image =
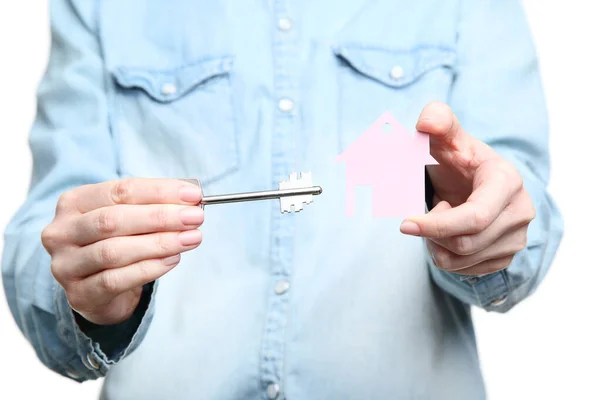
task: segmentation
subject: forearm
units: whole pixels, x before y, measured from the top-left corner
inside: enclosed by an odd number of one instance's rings
[[[48,65],[38,89],[38,111],[29,138],[33,159],[31,186],[27,199],[12,218],[6,230],[2,263],[3,282],[8,303],[13,316],[20,329],[32,345],[41,361],[51,369],[61,374],[80,380],[93,379],[105,374],[109,366],[128,354],[138,345],[152,316],[152,303],[147,295],[134,319],[121,325],[100,329],[86,325],[82,331],[61,287],[52,276],[50,256],[41,244],[41,231],[53,220],[59,196],[65,192],[79,186],[118,178],[118,167],[107,115],[107,102],[104,82],[107,75],[95,32],[93,12],[94,2],[81,1],[51,0],[50,5],[52,43]]]

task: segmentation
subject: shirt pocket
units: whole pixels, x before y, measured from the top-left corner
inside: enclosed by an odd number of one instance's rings
[[[452,81],[455,53],[454,49],[437,46],[418,45],[408,49],[373,45],[369,46],[355,43],[341,42],[333,46],[333,51],[338,60],[338,91],[340,152],[346,148],[386,111],[390,111],[403,126],[410,131],[414,129],[418,116],[425,105],[433,100],[446,101]]]
[[[233,56],[221,55],[174,68],[161,70],[140,67],[116,66],[111,73],[115,86],[112,108],[112,120],[116,134],[122,176],[185,177],[199,178],[204,185],[220,179],[237,169],[239,164],[237,130],[234,118],[231,81],[230,76],[233,64]]]

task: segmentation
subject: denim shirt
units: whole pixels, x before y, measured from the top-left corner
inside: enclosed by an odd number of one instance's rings
[[[107,399],[483,399],[485,395],[470,312],[471,306],[504,313],[531,294],[546,274],[562,235],[562,219],[546,189],[549,176],[547,120],[536,55],[523,11],[517,0],[336,0],[326,1],[103,0],[52,0],[51,5],[52,46],[48,68],[39,87],[37,116],[29,137],[34,162],[30,193],[4,233],[3,279],[9,306],[20,328],[47,367],[78,382],[106,376],[101,396]],[[334,162],[336,156],[387,110],[408,129],[413,129],[422,108],[433,100],[448,102],[466,130],[516,165],[537,208],[537,216],[530,226],[526,250],[519,252],[508,269],[484,276],[470,277],[435,269],[421,239],[399,233],[400,219],[371,218],[369,193],[359,190],[355,216],[345,217],[344,165]],[[205,195],[271,189],[292,172],[310,171],[324,192],[298,214],[281,214],[277,200],[207,206],[202,246],[184,255],[180,266],[147,287],[133,318],[119,325],[100,328],[75,318],[63,291],[50,274],[50,258],[40,243],[40,232],[52,219],[59,194],[77,186],[125,177],[199,178]]]

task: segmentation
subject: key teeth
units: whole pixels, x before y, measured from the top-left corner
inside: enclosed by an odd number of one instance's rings
[[[299,212],[303,209],[305,204],[307,205],[313,202],[313,196],[309,194],[310,195],[303,195],[285,198],[280,198],[280,207],[281,213],[295,213]],[[311,170],[307,172],[301,172],[299,175],[296,171],[290,174],[287,180],[281,181],[279,184],[279,189],[289,189],[311,187],[312,185],[312,175]]]
[[[286,180],[280,182],[279,184],[280,188],[289,188],[308,187],[312,186],[312,175],[311,170],[307,172],[302,172],[299,174],[296,172],[291,173]]]

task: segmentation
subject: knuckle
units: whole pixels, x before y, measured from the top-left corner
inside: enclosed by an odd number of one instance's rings
[[[75,195],[74,191],[71,190],[63,193],[59,196],[56,207],[56,212],[57,214],[62,213],[70,209],[75,202]]]
[[[108,235],[114,234],[118,227],[117,218],[114,212],[109,209],[99,211],[99,214],[97,220],[97,229],[100,233]]]
[[[463,149],[463,150],[457,153],[454,157],[454,161],[459,168],[463,170],[469,170],[474,161],[474,158],[472,153],[470,149]]]
[[[117,181],[112,188],[110,194],[112,201],[116,204],[125,204],[130,202],[134,188],[134,181],[130,179],[122,179],[124,180]]]
[[[521,175],[515,167],[508,160],[502,160],[497,163],[496,167],[496,171],[507,185],[512,188],[516,190],[520,190],[523,186],[523,180]]]
[[[74,310],[81,311],[85,309],[87,305],[86,297],[78,291],[70,290],[65,290],[66,297],[69,304]]]
[[[41,240],[43,245],[45,249],[51,252],[56,245],[58,241],[59,232],[55,227],[54,223],[51,223],[42,230],[41,235]]]
[[[66,297],[72,309],[79,311],[83,311],[89,308],[90,303],[90,299],[84,288],[83,282],[77,282],[66,286],[63,286],[65,291]]]
[[[473,207],[473,229],[476,231],[482,231],[490,225],[492,221],[492,215],[491,210],[486,206],[480,205]]]
[[[518,190],[520,190],[524,188],[524,181],[520,173],[513,167],[513,180],[515,183],[515,188]]]
[[[516,206],[514,211],[513,211],[515,223],[519,225],[527,225],[535,219],[536,215],[536,210],[533,204],[530,200],[527,200],[526,205],[521,204],[518,208],[518,212]]]
[[[115,247],[110,243],[105,241],[100,245],[99,252],[99,258],[100,264],[104,267],[113,267],[117,265],[119,260],[119,256]]]
[[[169,227],[170,214],[167,206],[161,206],[156,208],[154,212],[153,218],[156,229],[165,230]]]
[[[510,163],[507,161],[505,161],[504,166],[505,172],[509,180],[512,184],[515,189],[518,190],[522,189],[524,186],[524,182],[522,177],[518,170]]]
[[[469,255],[474,252],[474,248],[473,241],[470,237],[466,235],[461,235],[463,236],[458,236],[452,239],[451,243],[451,247],[454,252],[459,255]]]
[[[170,190],[165,186],[161,185],[157,185],[154,189],[154,193],[155,201],[158,203],[168,203],[170,199]]]
[[[147,260],[138,263],[138,276],[140,280],[141,281],[145,282],[149,282],[153,280],[153,265],[157,262],[153,260]]]
[[[99,285],[101,289],[105,292],[110,294],[114,294],[118,293],[120,285],[120,280],[118,275],[115,270],[107,270],[99,275]]]
[[[157,234],[155,238],[155,244],[156,248],[159,252],[161,254],[169,253],[172,249],[173,247],[171,244],[171,239],[170,241],[171,235],[165,234]]]
[[[442,269],[447,270],[451,270],[453,263],[451,254],[447,251],[439,247],[433,250],[433,257],[437,266]]]
[[[50,269],[51,273],[57,282],[61,283],[66,281],[65,276],[65,272],[62,263],[61,263],[53,258],[50,265]]]
[[[519,232],[517,236],[516,249],[515,253],[519,252],[523,250],[527,247],[527,234],[526,230],[521,230],[523,231]]]

